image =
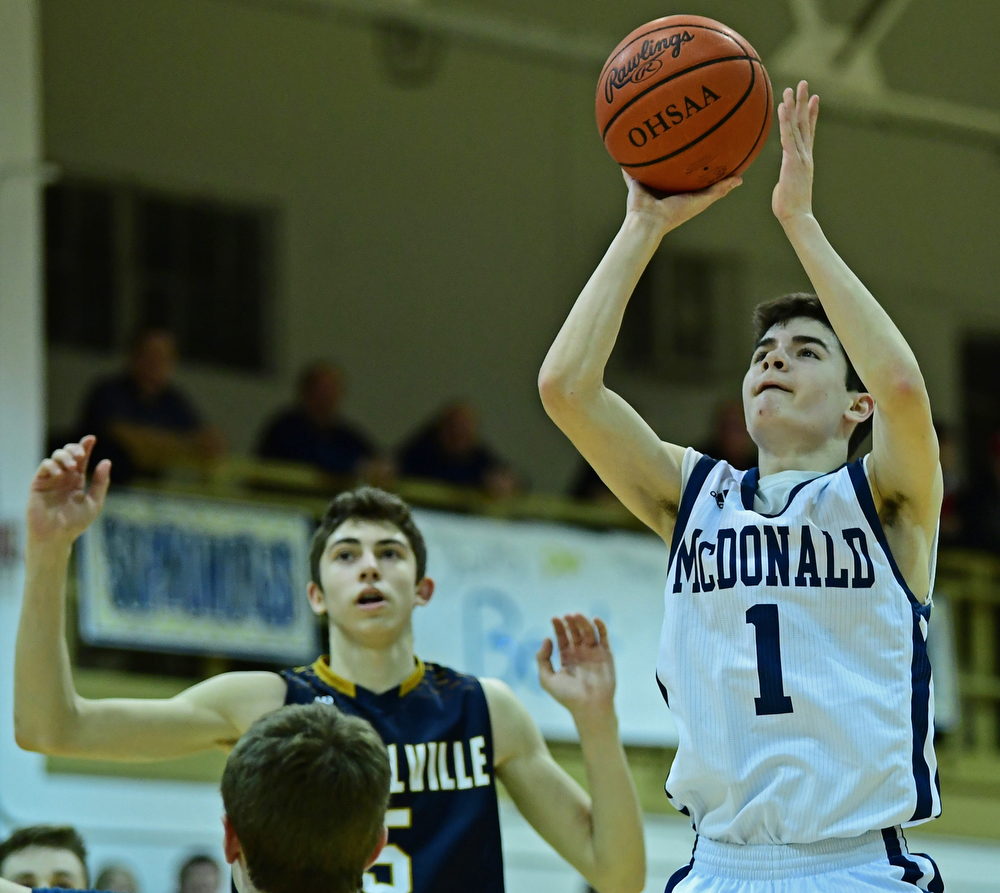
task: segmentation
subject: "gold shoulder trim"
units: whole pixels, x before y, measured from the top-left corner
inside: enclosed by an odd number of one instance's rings
[[[352,698],[356,697],[356,688],[354,684],[332,672],[329,666],[329,657],[325,655],[317,659],[312,666],[312,668],[316,674],[322,681],[335,690],[347,696]]]
[[[400,685],[399,694],[401,698],[416,688],[422,680],[425,672],[425,665],[419,658],[415,658],[416,662],[416,666],[414,670]]]

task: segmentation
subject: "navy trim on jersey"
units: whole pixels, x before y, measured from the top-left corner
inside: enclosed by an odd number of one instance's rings
[[[929,618],[929,606],[923,606],[922,610],[915,609],[913,616],[913,656],[911,666],[911,721],[913,729],[913,743],[912,764],[916,788],[917,802],[911,821],[917,821],[933,817],[933,799],[929,766],[923,753],[929,730],[929,713],[931,669],[924,637],[920,627],[920,617]]]
[[[693,868],[698,839],[696,834],[690,862],[670,876],[665,888],[664,893],[671,893],[678,885],[682,881],[689,875]]]
[[[913,655],[911,665],[911,722],[913,733],[912,767],[916,788],[917,802],[911,822],[930,818],[934,815],[930,771],[923,752],[929,729],[929,710],[931,669],[926,648],[926,642],[920,627],[920,619],[930,620],[930,605],[923,605],[915,597],[905,581],[892,553],[876,509],[870,486],[860,458],[848,466],[850,477],[860,506],[891,568],[896,581],[904,591],[913,609]],[[934,782],[940,792],[936,776]]]
[[[686,525],[695,502],[712,468],[717,464],[716,460],[704,454],[698,461],[692,471],[681,498],[671,543],[668,567],[673,560],[676,551],[683,538]]]
[[[786,502],[782,509],[778,512],[771,514],[755,511],[754,502],[759,485],[759,468],[755,467],[745,473],[741,482],[741,498],[744,509],[753,511],[761,517],[774,518],[781,516],[791,505],[796,495],[806,486],[813,483],[821,478],[834,474],[845,466],[841,466],[836,469],[801,482],[793,487],[789,492]]]
[[[920,603],[913,594],[905,580],[898,566],[890,548],[872,496],[870,485],[863,467],[863,460],[859,459],[849,465],[848,469],[860,506],[886,557],[896,580],[914,606],[921,607]]]
[[[890,864],[903,870],[902,881],[918,887],[926,874],[917,862],[912,859],[914,855],[927,860],[934,874],[923,888],[930,893],[944,893],[945,889],[943,879],[935,862],[931,857],[923,853],[912,854],[904,850],[905,837],[899,827],[883,828],[881,832],[886,849],[887,857]]]
[[[687,878],[693,868],[694,861],[693,857],[689,864],[676,871],[669,879],[665,888],[664,893],[671,893],[678,885],[682,881]]]
[[[920,627],[920,619],[930,620],[930,605],[922,605],[915,597],[905,581],[892,553],[876,509],[870,486],[861,460],[857,460],[848,466],[851,479],[859,504],[888,561],[897,582],[906,594],[913,610],[913,655],[911,665],[911,722],[913,733],[912,767],[916,788],[917,802],[911,822],[930,818],[934,815],[930,771],[923,752],[929,729],[929,710],[931,669],[926,649],[926,642]]]
[[[665,703],[669,709],[669,699],[667,690],[659,678],[658,673],[655,673],[656,682]]]

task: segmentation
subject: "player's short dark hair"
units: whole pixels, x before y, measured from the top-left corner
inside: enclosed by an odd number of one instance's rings
[[[417,569],[417,582],[426,575],[427,548],[424,539],[412,518],[410,506],[397,496],[375,487],[364,486],[340,494],[332,500],[325,512],[313,537],[310,553],[310,562],[312,581],[321,587],[320,572],[320,561],[330,535],[345,521],[354,519],[390,523],[399,529],[409,543],[416,559]]]
[[[284,707],[257,720],[238,741],[225,766],[220,788],[226,813],[243,851],[251,881],[257,889],[266,893],[302,893],[307,890],[328,893],[356,893],[361,889],[364,870],[381,837],[389,795],[391,775],[387,749],[368,721],[342,712],[332,705],[316,703]]]
[[[90,883],[87,865],[87,856],[85,844],[79,833],[71,826],[34,825],[17,829],[5,840],[0,845],[0,868],[8,857],[30,847],[42,847],[68,851],[77,856],[83,868],[84,877],[87,885]]]
[[[863,393],[868,392],[837,336],[817,295],[809,293],[797,292],[759,303],[754,309],[753,316],[754,342],[758,343],[773,326],[786,324],[791,319],[804,317],[818,321],[833,333],[844,357],[847,367],[845,386],[848,391]],[[853,454],[868,435],[872,426],[872,418],[870,417],[863,422],[858,424],[852,433],[849,443],[849,454]]]

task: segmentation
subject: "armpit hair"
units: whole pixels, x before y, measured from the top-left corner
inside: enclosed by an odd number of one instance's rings
[[[907,497],[900,492],[896,492],[883,497],[879,513],[880,520],[885,527],[892,527],[898,522],[904,506],[908,501]]]

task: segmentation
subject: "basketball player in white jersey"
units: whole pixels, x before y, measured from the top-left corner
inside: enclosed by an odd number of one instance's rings
[[[925,648],[942,482],[928,396],[916,359],[895,325],[830,245],[812,212],[813,144],[819,101],[804,82],[785,92],[778,110],[783,158],[771,205],[817,294],[790,296],[758,307],[756,344],[743,384],[744,415],[759,452],[759,468],[747,472],[660,439],[628,404],[604,385],[603,376],[630,294],[664,235],[740,184],[734,177],[702,192],[657,199],[630,178],[626,220],[556,336],[538,380],[545,409],[620,499],[671,546],[657,680],[677,725],[680,745],[665,787],[672,804],[691,817],[697,836],[692,862],[673,875],[667,891],[782,892],[945,889],[932,860],[908,851],[899,826],[926,821],[940,813],[933,735],[932,692]],[[863,462],[847,464],[851,439],[872,423],[873,447]]]

